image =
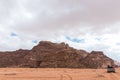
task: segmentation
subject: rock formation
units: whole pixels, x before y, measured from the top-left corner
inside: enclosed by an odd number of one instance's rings
[[[105,55],[104,55],[102,51],[93,51],[89,54],[85,57],[85,58],[81,60],[82,64],[84,64],[86,68],[104,68],[108,65],[114,65],[114,61]]]
[[[46,68],[44,67],[53,68],[104,68],[108,65],[114,65],[114,61],[108,57],[103,54],[103,52],[99,51],[93,51],[90,53],[89,53],[84,50],[78,50],[71,47],[69,47],[69,45],[65,43],[54,43],[47,41],[41,41],[38,45],[34,47],[30,50],[23,50],[21,49],[16,51],[10,52],[0,52],[0,67],[30,67],[35,68],[39,67]]]

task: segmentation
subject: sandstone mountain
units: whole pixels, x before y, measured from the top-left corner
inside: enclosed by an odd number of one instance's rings
[[[108,65],[114,65],[114,61],[108,57],[104,55],[102,51],[93,51],[90,53],[89,53],[84,50],[78,50],[71,47],[67,44],[63,43],[54,43],[47,41],[41,41],[38,45],[34,47],[30,50],[23,50],[21,49],[16,51],[10,52],[0,52],[0,67],[31,67],[35,68],[38,67],[47,68],[45,67],[52,68],[104,68]]]

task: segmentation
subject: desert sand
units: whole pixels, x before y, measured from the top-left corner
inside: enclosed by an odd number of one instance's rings
[[[120,80],[120,69],[118,68],[116,69],[116,73],[108,73],[107,74],[106,69],[73,69],[57,68],[0,68],[0,80]]]

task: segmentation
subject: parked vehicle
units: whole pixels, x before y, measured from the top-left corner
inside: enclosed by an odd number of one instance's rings
[[[107,73],[111,73],[111,72],[115,73],[115,67],[111,66],[108,65],[107,69]]]

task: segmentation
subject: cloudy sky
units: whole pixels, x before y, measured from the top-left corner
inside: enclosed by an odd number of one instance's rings
[[[65,42],[69,44],[71,46],[78,49],[83,49],[89,52],[93,50],[104,51],[105,54],[113,59],[120,61],[120,4],[119,6],[120,0],[0,0],[0,51],[10,51],[20,49],[20,48],[25,49],[31,49],[33,46],[38,44],[40,40],[45,40],[59,43],[61,42]]]

